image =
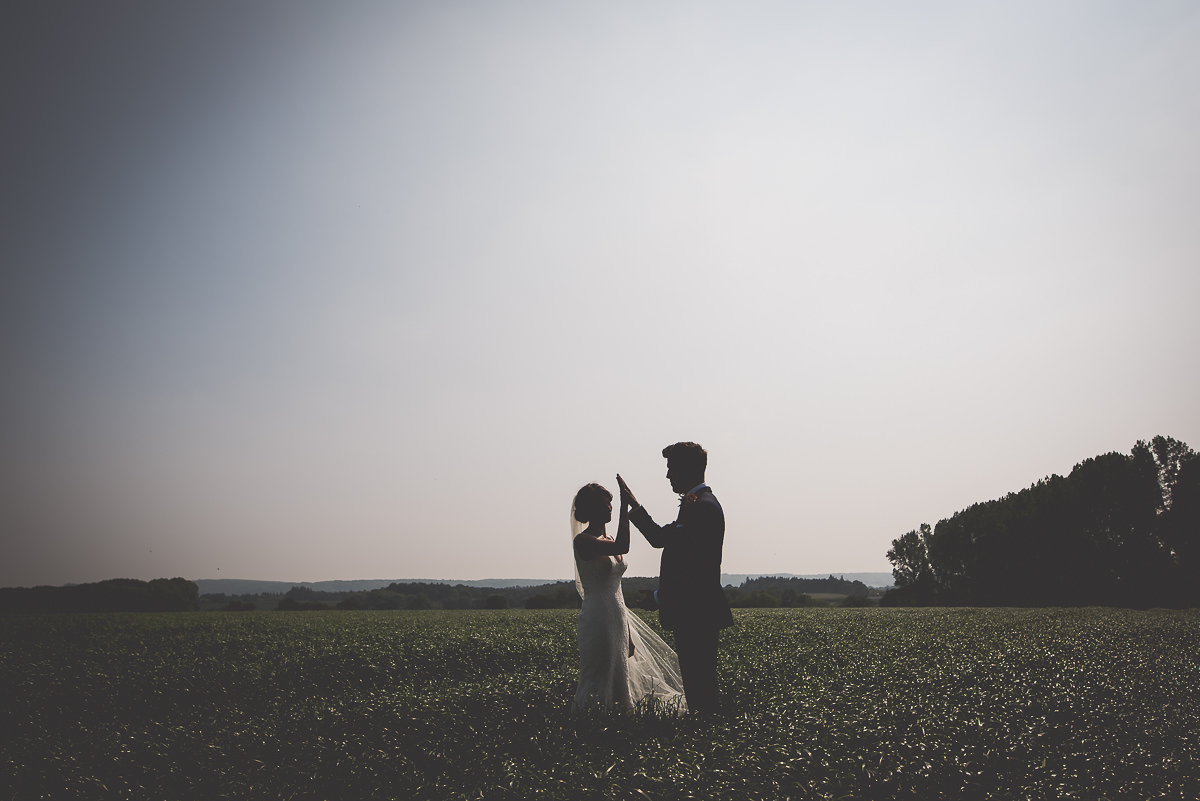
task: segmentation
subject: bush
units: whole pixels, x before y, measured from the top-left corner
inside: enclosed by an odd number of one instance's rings
[[[780,605],[780,600],[770,592],[757,591],[749,594],[745,600],[745,606],[752,608],[778,608]]]
[[[300,602],[291,597],[285,597],[278,602],[276,607],[276,611],[316,611],[329,609],[329,607],[319,602],[313,601]]]
[[[255,603],[235,600],[222,607],[220,611],[232,612],[255,611],[257,608]]]

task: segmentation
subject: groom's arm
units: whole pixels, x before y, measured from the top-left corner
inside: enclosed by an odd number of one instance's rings
[[[640,506],[630,511],[630,520],[653,548],[661,548],[682,544],[693,547],[705,544],[709,536],[717,537],[719,526],[719,511],[705,504],[697,504],[685,514],[682,509],[677,521],[661,526],[654,522],[644,507]]]
[[[667,527],[659,526],[650,516],[648,512],[644,507],[640,505],[630,512],[629,519],[653,548],[663,548],[671,538],[671,532],[666,531]],[[675,527],[677,523],[673,523],[668,527]]]
[[[719,539],[720,523],[720,511],[698,502],[692,495],[693,504],[686,509],[681,507],[677,520],[665,526],[660,526],[654,522],[644,507],[640,505],[622,477],[618,474],[617,479],[620,490],[622,506],[628,504],[631,509],[629,519],[654,549],[688,541],[694,546],[702,544],[706,533],[713,532]],[[716,512],[716,518],[712,516],[711,512]]]

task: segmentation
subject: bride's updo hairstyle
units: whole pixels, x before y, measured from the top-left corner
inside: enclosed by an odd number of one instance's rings
[[[576,520],[581,523],[588,523],[596,512],[606,509],[607,505],[612,501],[613,495],[601,485],[594,483],[590,483],[579,489],[574,499],[574,515]]]

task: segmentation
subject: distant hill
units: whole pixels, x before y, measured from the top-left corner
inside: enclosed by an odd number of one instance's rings
[[[381,579],[310,581],[278,581],[235,579],[201,579],[195,580],[201,594],[251,595],[256,594],[283,594],[296,585],[326,592],[357,592],[383,588],[393,583],[432,583],[478,587],[514,587],[539,586],[564,579],[495,579],[473,580],[443,579]]]
[[[245,579],[199,579],[195,581],[201,595],[222,594],[231,596],[265,594],[283,594],[296,585],[324,592],[360,592],[383,588],[393,583],[427,583],[502,588],[539,586],[569,579],[494,579],[472,580],[416,578],[392,579],[332,580],[311,582],[307,581],[272,581]],[[850,581],[859,581],[870,587],[890,587],[894,581],[891,573],[849,573],[819,574],[761,573],[757,574],[721,574],[721,585],[739,586],[747,579],[765,576],[789,578],[823,579],[830,575]]]

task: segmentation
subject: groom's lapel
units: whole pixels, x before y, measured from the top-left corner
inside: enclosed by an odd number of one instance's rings
[[[711,488],[706,486],[700,489],[695,493],[689,493],[681,497],[679,511],[676,520],[676,525],[682,524],[685,512],[689,506],[695,506],[705,494],[712,494]],[[686,512],[690,516],[693,512]]]

